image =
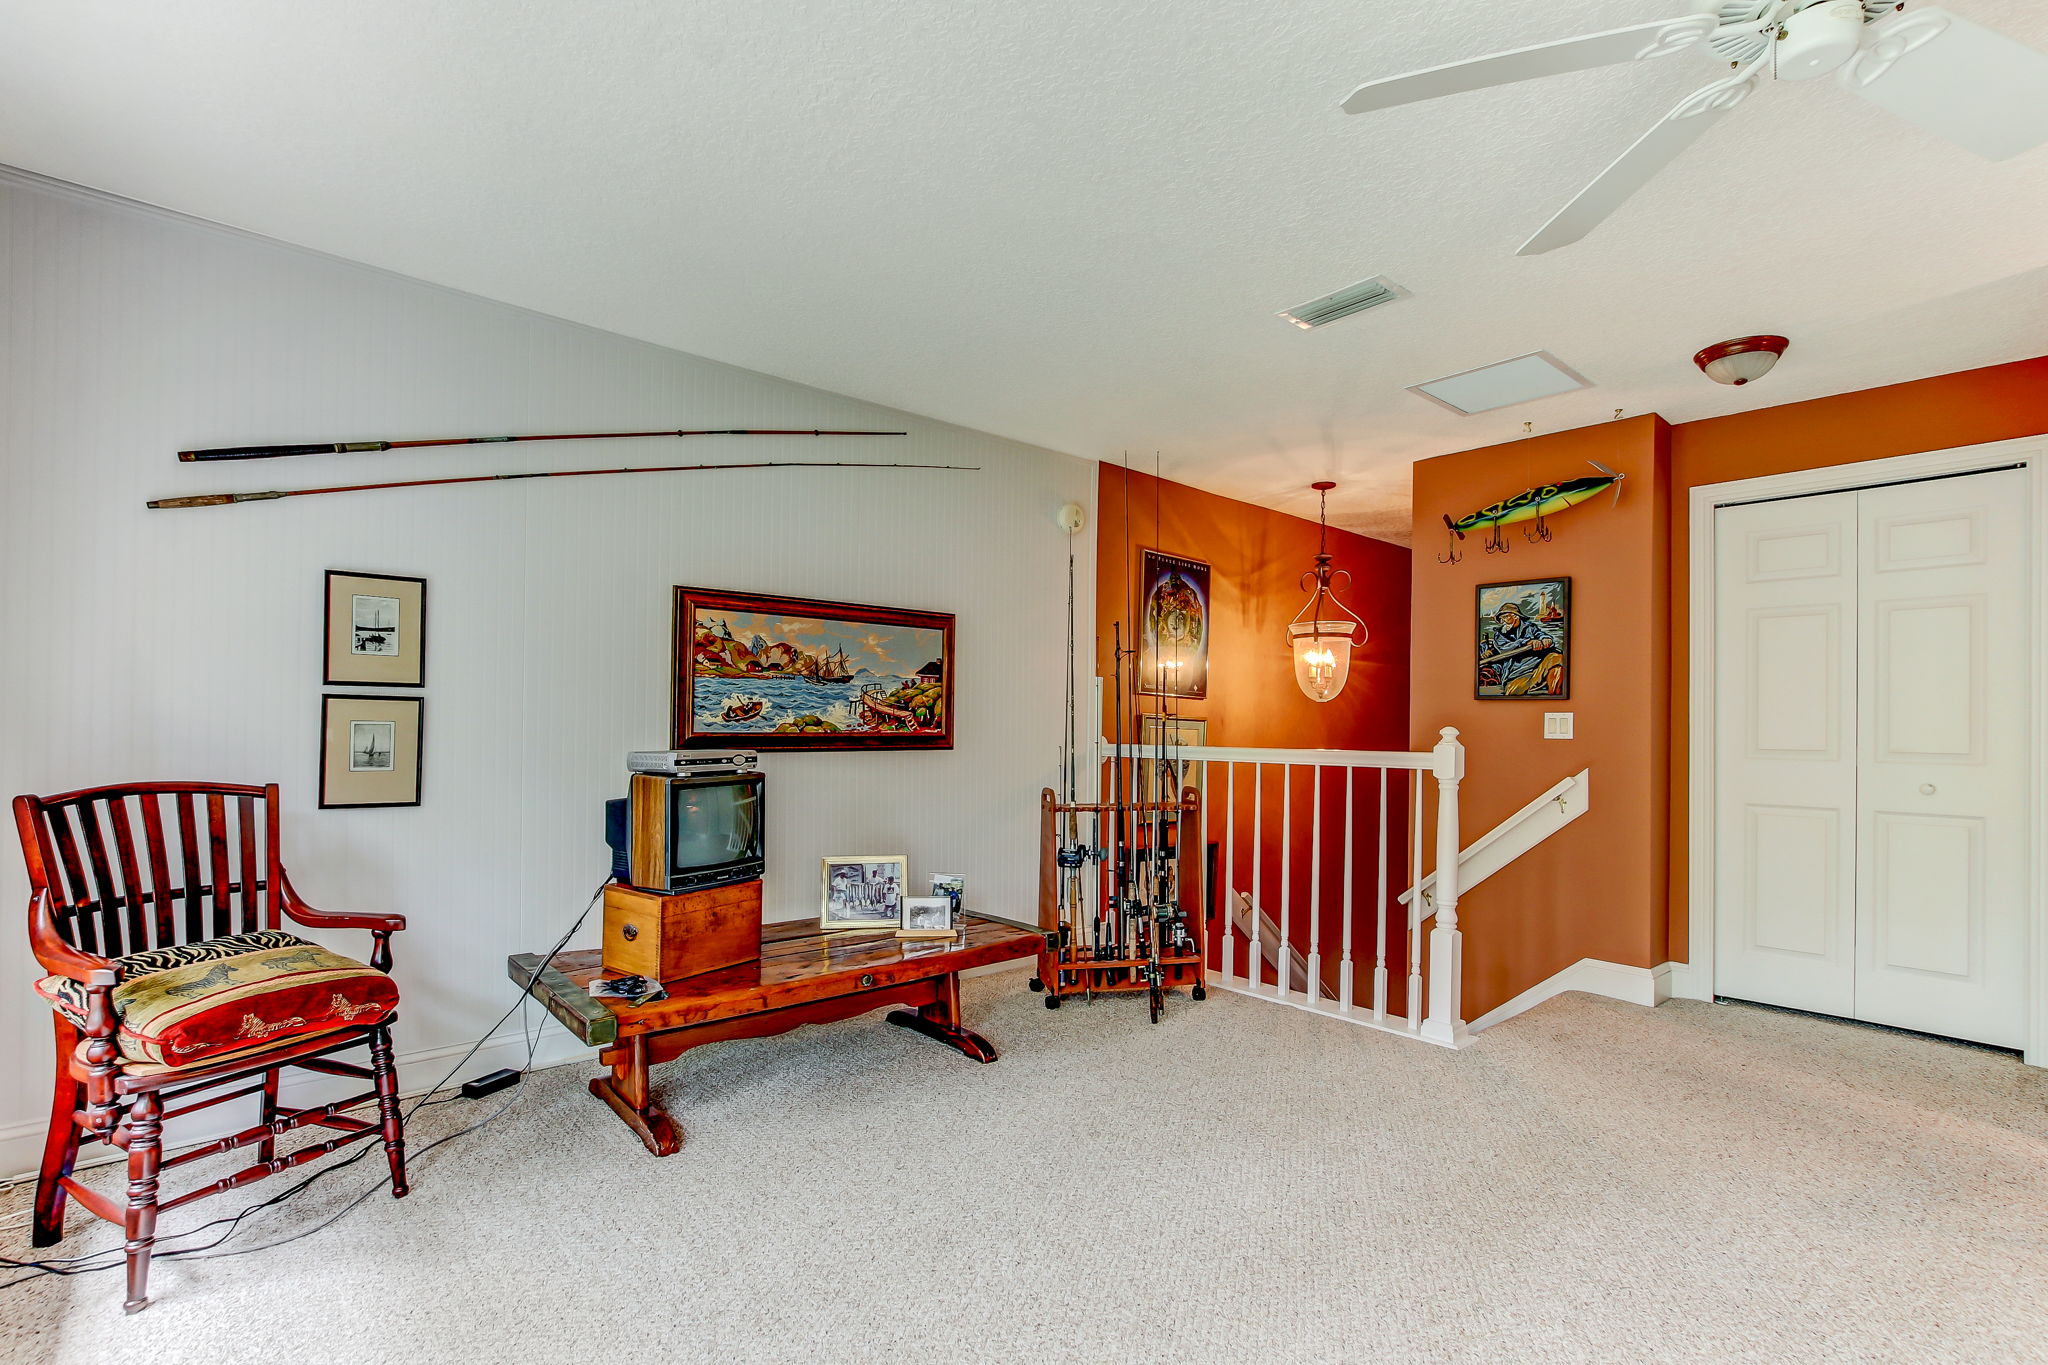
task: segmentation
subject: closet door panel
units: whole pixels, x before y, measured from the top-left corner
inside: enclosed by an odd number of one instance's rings
[[[1854,1007],[1857,495],[1851,493],[1722,509],[1717,518],[1717,806],[1715,991],[1720,995],[1846,1016]]]
[[[1860,492],[1858,705],[1866,719],[1859,741],[1857,819],[1856,1019],[2007,1046],[2024,1044],[2028,802],[2028,483],[2018,470],[1875,489]]]

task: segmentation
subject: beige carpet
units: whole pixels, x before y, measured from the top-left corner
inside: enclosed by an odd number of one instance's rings
[[[971,1012],[1006,1056],[987,1068],[870,1018],[696,1053],[656,1073],[691,1136],[681,1155],[657,1162],[582,1089],[582,1067],[539,1074],[506,1118],[423,1159],[408,1201],[376,1197],[318,1236],[254,1256],[159,1266],[152,1309],[124,1319],[117,1274],[47,1281],[0,1295],[0,1356],[11,1362],[784,1361],[818,1365],[875,1361],[2048,1361],[2048,1078],[2002,1055],[1754,1009],[1675,1003],[1653,1011],[1578,995],[1561,997],[1456,1055],[1235,996],[1175,1003],[1156,1029],[1132,1001],[1046,1012],[1014,974],[968,983]],[[250,1242],[306,1225],[359,1187],[367,1162],[258,1220]],[[415,1140],[449,1128],[489,1100],[423,1112]],[[94,1225],[64,1251],[109,1244],[112,1231]],[[213,1201],[181,1212],[173,1227],[218,1215]]]

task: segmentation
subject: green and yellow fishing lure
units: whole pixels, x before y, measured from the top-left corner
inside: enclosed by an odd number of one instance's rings
[[[1454,563],[1463,557],[1457,553],[1457,542],[1465,539],[1467,532],[1485,528],[1489,533],[1484,547],[1488,553],[1506,553],[1508,548],[1501,535],[1501,526],[1532,521],[1536,524],[1523,532],[1532,543],[1551,539],[1547,517],[1584,503],[1612,487],[1618,504],[1621,484],[1626,476],[1594,461],[1589,461],[1600,475],[1538,486],[1455,520],[1446,515],[1443,519],[1452,537],[1449,554],[1439,558],[1441,562]]]

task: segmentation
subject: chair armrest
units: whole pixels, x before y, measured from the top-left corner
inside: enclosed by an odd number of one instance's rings
[[[58,933],[49,913],[49,892],[45,890],[34,893],[30,908],[31,944],[35,959],[51,974],[65,976],[89,988],[103,987],[109,990],[119,982],[119,971],[112,959],[84,952],[66,943]]]
[[[289,918],[302,925],[318,928],[363,929],[381,933],[391,933],[405,930],[406,922],[404,915],[336,913],[320,910],[304,901],[292,886],[288,877],[280,870],[278,874],[282,896],[282,907]]]
[[[368,965],[389,975],[392,967],[390,935],[406,928],[405,916],[393,914],[340,914],[322,911],[306,903],[292,886],[283,869],[279,867],[275,873],[281,893],[281,902],[286,915],[297,924],[314,928],[348,928],[369,930],[373,937],[373,949]]]

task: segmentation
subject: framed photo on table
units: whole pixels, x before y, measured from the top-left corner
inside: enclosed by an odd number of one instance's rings
[[[424,685],[426,581],[422,578],[329,570],[326,575],[323,684],[418,688]]]
[[[423,698],[331,693],[322,698],[319,807],[324,808],[419,806],[420,802],[423,752]]]
[[[841,855],[822,858],[822,897],[820,925],[824,930],[862,929],[895,931],[900,927],[908,860],[902,855]]]

